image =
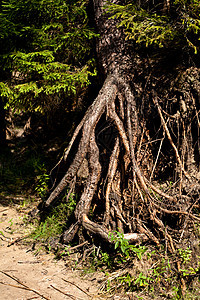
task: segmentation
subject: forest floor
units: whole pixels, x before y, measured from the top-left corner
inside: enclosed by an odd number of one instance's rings
[[[81,270],[72,269],[62,260],[55,260],[55,256],[52,254],[48,254],[41,251],[35,251],[31,245],[24,244],[22,238],[32,229],[24,225],[23,219],[26,213],[18,205],[10,206],[4,205],[0,205],[0,297],[2,300],[43,299],[51,299],[55,300],[68,299],[82,300],[87,299],[105,299],[98,295],[98,284],[97,280],[98,274],[93,275],[93,274],[83,276]]]

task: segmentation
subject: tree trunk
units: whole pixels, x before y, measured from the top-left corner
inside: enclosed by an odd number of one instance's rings
[[[88,178],[75,210],[76,223],[71,226],[63,235],[63,239],[66,244],[74,238],[79,226],[83,226],[89,233],[96,234],[110,242],[109,232],[116,230],[123,232],[126,239],[133,241],[150,239],[158,245],[161,239],[166,236],[165,226],[173,220],[174,225],[179,223],[180,219],[191,217],[198,219],[189,209],[190,205],[186,206],[185,202],[193,192],[192,188],[187,189],[188,183],[193,182],[199,190],[199,180],[198,165],[194,155],[199,151],[196,144],[199,140],[199,130],[185,117],[196,118],[195,124],[199,125],[197,102],[200,94],[198,78],[193,83],[193,94],[190,79],[191,72],[195,72],[199,79],[199,68],[188,68],[185,72],[185,78],[179,83],[179,87],[184,87],[184,91],[177,93],[177,81],[180,75],[175,78],[171,78],[171,71],[162,69],[157,61],[152,58],[150,63],[149,55],[137,53],[133,44],[126,42],[123,30],[117,28],[114,20],[109,19],[103,8],[107,1],[101,0],[94,0],[94,12],[96,25],[100,37],[97,42],[97,51],[99,67],[105,79],[99,94],[87,111],[83,119],[75,131],[67,150],[64,154],[63,159],[67,159],[73,144],[81,131],[82,133],[78,148],[73,161],[62,180],[50,195],[45,204],[47,208],[60,194],[64,189],[68,188],[70,192],[76,181],[76,175],[84,160],[88,160]],[[166,179],[170,181],[177,180],[172,188],[165,183]],[[90,213],[91,207],[95,213],[96,219],[90,220]],[[103,213],[98,210],[98,205],[100,201],[104,208]],[[155,184],[155,180],[160,177],[164,184]],[[159,75],[165,79],[159,80]],[[93,209],[96,202],[97,209]],[[189,106],[191,101],[194,107]],[[193,198],[194,203],[197,198]]]

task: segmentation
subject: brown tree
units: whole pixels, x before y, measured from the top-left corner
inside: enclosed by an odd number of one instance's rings
[[[74,158],[65,175],[46,201],[45,207],[48,207],[66,187],[69,191],[67,201],[77,182],[77,173],[84,165],[88,170],[88,175],[75,210],[75,216],[76,222],[64,233],[63,238],[65,243],[72,240],[81,225],[90,233],[96,234],[110,242],[109,232],[117,230],[123,232],[126,239],[143,241],[149,239],[158,245],[164,237],[168,239],[170,247],[174,251],[173,234],[173,228],[180,229],[185,220],[199,220],[193,209],[198,204],[199,182],[200,174],[198,170],[199,164],[199,123],[200,73],[198,62],[194,63],[189,52],[180,47],[176,48],[171,45],[168,49],[149,49],[143,48],[125,39],[124,29],[116,26],[116,20],[110,18],[104,11],[105,0],[94,0],[93,5],[96,26],[99,36],[96,45],[98,63],[103,81],[102,86],[96,98],[77,127],[60,163],[67,160],[74,142],[81,136]],[[170,6],[166,8],[163,1],[162,5],[163,13],[169,13]],[[95,217],[90,218],[91,209]]]

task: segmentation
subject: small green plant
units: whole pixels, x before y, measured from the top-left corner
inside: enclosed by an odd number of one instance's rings
[[[110,233],[110,235],[109,235],[112,242],[114,242],[115,246],[114,247],[120,251],[126,258],[129,258],[133,253],[138,257],[136,258],[141,259],[144,254],[147,250],[148,249],[144,246],[138,245],[140,246],[136,246],[129,244],[128,239],[127,241],[124,237],[124,234],[117,231],[115,233]]]
[[[8,229],[10,234],[13,234],[15,230],[14,230],[13,226],[14,222],[13,223],[13,218],[11,218],[8,222],[9,224]]]
[[[189,267],[188,269],[181,269],[179,270],[183,273],[182,274],[183,277],[195,275],[200,271],[200,266],[196,267],[198,268]]]
[[[101,252],[101,259],[103,262],[104,263],[109,267],[110,265],[110,257],[108,253],[106,252]]]
[[[118,279],[122,285],[128,285],[129,289],[133,284],[134,282],[134,278],[128,273],[126,275],[118,277]]]
[[[171,269],[171,265],[169,261],[170,260],[163,257],[158,265],[155,266],[152,271],[151,277],[154,283],[159,284],[162,282],[165,285],[163,286],[168,286],[171,280],[171,274],[172,276]]]
[[[131,290],[138,290],[142,288],[148,288],[152,279],[150,276],[146,276],[143,272],[140,272],[138,276],[136,278],[129,273],[126,273],[125,275],[118,277],[118,281],[119,281],[121,285],[123,285],[126,289]]]
[[[67,213],[67,217],[71,216],[71,215],[74,211],[76,204],[76,195],[73,193],[71,193],[69,197],[68,201],[66,205]]]
[[[175,286],[171,289],[173,290],[173,298],[174,300],[178,300],[182,298],[180,288],[181,287]]]
[[[47,214],[49,215],[44,216],[44,220],[38,224],[32,234],[32,238],[37,241],[42,243],[45,242],[48,246],[48,239],[50,238],[54,238],[59,237],[62,233],[67,223],[69,217],[70,217],[74,210],[76,203],[75,194],[71,194],[68,200],[68,203],[65,202],[65,198],[64,196],[62,200],[56,207],[52,207],[51,211]]]
[[[13,225],[13,218],[11,218],[8,223],[9,223],[11,228]]]
[[[147,249],[147,247],[139,245],[137,247],[132,245],[131,246],[131,251],[133,251],[136,255],[139,260],[141,260],[143,255],[146,253]]]
[[[48,184],[50,177],[48,173],[47,175],[47,171],[43,163],[41,166],[38,166],[38,172],[41,174],[36,177],[37,182],[36,185],[35,190],[42,199],[46,196],[48,189]]]
[[[151,278],[146,276],[147,275],[142,274],[144,273],[142,271],[134,282],[135,285],[139,287],[137,288],[145,287],[149,286],[149,285]]]
[[[105,264],[108,268],[112,268],[112,267],[114,264],[114,258],[106,252],[100,251],[100,253],[101,263]]]
[[[115,233],[117,234],[111,233],[109,234],[111,241],[114,242],[115,246],[114,247],[115,249],[119,249],[123,255],[126,255],[124,256],[129,257],[130,255],[130,247],[131,247],[129,243],[125,238],[124,240],[124,234],[117,231]]]
[[[147,252],[146,251],[147,259],[150,259],[154,254],[155,256],[156,251],[154,249],[153,251]]]
[[[185,249],[179,248],[178,250],[179,256],[182,260],[182,263],[185,264],[191,261],[191,257],[192,251],[189,247]]]
[[[111,283],[109,279],[107,281],[107,292],[109,292],[111,288]]]
[[[5,236],[3,232],[4,231],[0,231],[0,236],[1,234],[4,238]]]
[[[66,246],[60,254],[61,257],[68,255],[69,257],[70,254],[69,250],[69,246]]]

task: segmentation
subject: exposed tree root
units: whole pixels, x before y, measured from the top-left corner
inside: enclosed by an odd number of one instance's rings
[[[51,205],[62,193],[66,192],[65,199],[69,202],[71,191],[77,191],[79,199],[76,205],[73,222],[62,235],[64,244],[69,243],[78,235],[80,245],[85,242],[86,232],[90,238],[97,236],[108,243],[113,243],[111,236],[116,235],[116,231],[124,234],[124,238],[132,243],[151,242],[160,248],[164,244],[167,252],[175,257],[180,242],[187,238],[187,231],[200,221],[200,203],[199,199],[200,187],[199,157],[200,133],[199,108],[200,90],[200,69],[192,67],[183,72],[183,66],[165,66],[172,56],[162,57],[163,53],[155,52],[149,58],[147,53],[139,53],[135,46],[126,43],[123,31],[116,27],[115,20],[107,17],[103,8],[107,1],[102,0],[94,0],[95,23],[100,36],[97,42],[97,49],[98,61],[102,69],[102,73],[106,79],[97,97],[87,111],[83,119],[77,127],[61,160],[67,161],[69,167],[64,177],[51,193],[44,206],[46,208]],[[86,179],[79,185],[79,171],[83,166],[86,160],[88,168]],[[185,280],[181,278],[182,294],[185,290]],[[176,267],[179,274],[181,271],[181,264],[177,260]],[[159,58],[163,63],[163,70],[159,65]],[[94,248],[88,249],[87,256],[92,252]],[[174,77],[170,79],[172,73]]]
[[[157,99],[157,97],[153,97],[153,100],[158,110],[163,127],[166,134],[171,145],[175,152],[176,158],[180,167],[182,172],[183,172],[185,176],[189,181],[190,183],[191,181],[191,177],[189,175],[185,170],[183,165],[179,154],[177,148],[174,143],[171,137],[171,135],[168,128],[163,116],[159,105]]]
[[[72,140],[69,144],[69,149],[64,153],[65,160],[72,146],[74,140],[83,125],[82,133],[82,137],[79,144],[79,147],[73,162],[65,175],[59,184],[54,190],[48,199],[45,204],[47,208],[51,203],[63,190],[73,179],[76,175],[77,172],[87,153],[90,137],[91,131],[95,129],[97,123],[103,113],[105,109],[106,104],[112,99],[116,97],[117,88],[113,81],[115,80],[112,76],[108,77],[98,96],[87,112],[83,120],[74,134]]]
[[[124,238],[132,242],[145,241],[149,239],[160,246],[160,241],[166,234],[166,229],[163,220],[163,216],[168,215],[178,220],[185,217],[192,219],[199,220],[191,211],[181,207],[182,194],[175,193],[173,196],[160,189],[151,182],[152,177],[156,167],[160,153],[162,145],[161,143],[154,163],[150,175],[144,175],[143,161],[138,159],[142,148],[145,129],[139,125],[137,104],[133,93],[130,87],[122,77],[116,74],[108,76],[98,96],[86,113],[83,119],[76,129],[67,149],[64,154],[64,159],[66,160],[75,141],[81,129],[82,134],[77,151],[71,164],[64,177],[48,198],[44,206],[47,207],[58,197],[63,190],[67,188],[71,191],[72,187],[76,183],[77,173],[84,159],[87,159],[89,175],[82,193],[75,209],[75,215],[76,223],[72,225],[63,235],[64,244],[70,242],[74,237],[81,225],[90,233],[98,235],[106,241],[111,242],[110,236],[110,232],[117,230],[124,233]],[[104,142],[107,160],[106,165],[102,165],[101,159],[103,151],[98,147],[98,138],[96,132],[100,120],[103,114],[106,115],[107,120],[115,129],[115,135],[109,137],[112,149],[106,145],[106,141]],[[191,177],[185,169],[176,146],[172,139],[171,135],[156,96],[153,96],[153,102],[158,111],[161,123],[163,127],[163,133],[162,144],[166,135],[171,146],[175,153],[176,163],[179,167],[183,179],[189,183],[191,181]],[[97,196],[104,206],[104,213],[98,216],[99,221],[90,220],[90,211],[92,207],[92,201],[96,202]],[[171,247],[174,253],[173,240],[167,232]],[[105,189],[99,187],[102,181]],[[98,215],[98,205],[96,209]],[[145,124],[144,120],[140,123]],[[145,221],[146,225],[142,222]]]

